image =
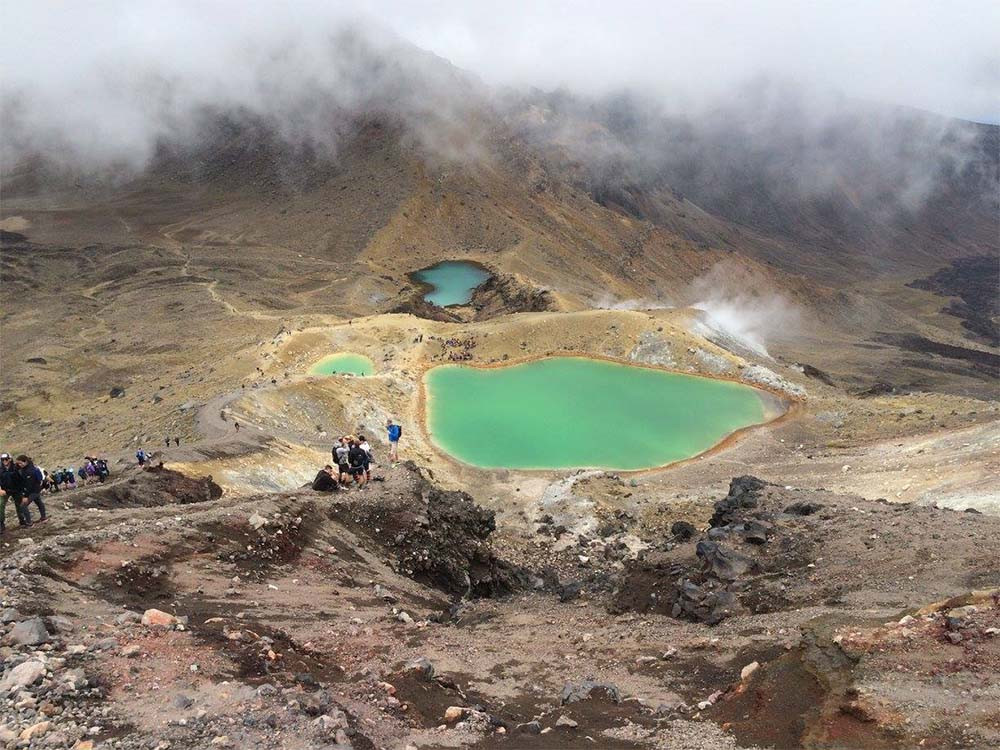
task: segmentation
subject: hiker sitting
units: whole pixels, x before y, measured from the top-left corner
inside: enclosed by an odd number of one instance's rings
[[[312,484],[312,490],[320,492],[331,492],[339,490],[338,480],[331,465],[325,465],[317,474]]]

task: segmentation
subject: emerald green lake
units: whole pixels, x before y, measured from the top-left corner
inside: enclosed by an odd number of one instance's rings
[[[308,372],[312,375],[323,375],[350,374],[358,376],[371,376],[374,372],[374,363],[366,356],[354,353],[344,352],[326,356],[313,365]]]
[[[769,394],[738,383],[578,357],[554,357],[508,367],[487,369],[448,364],[430,369],[425,377],[427,426],[433,443],[460,461],[485,468],[550,469],[589,468],[632,470],[656,467],[701,454],[738,429],[769,420],[764,400]]]
[[[473,291],[490,277],[490,273],[477,264],[463,261],[444,261],[411,274],[413,278],[432,287],[430,291],[424,294],[424,299],[432,304],[442,307],[465,304],[470,301]]]

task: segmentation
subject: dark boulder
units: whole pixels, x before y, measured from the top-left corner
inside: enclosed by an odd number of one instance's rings
[[[717,624],[727,617],[737,613],[741,608],[738,600],[734,594],[723,589],[716,589],[707,584],[697,584],[686,578],[677,589],[677,595],[671,611],[672,616],[712,625]]]
[[[731,480],[728,495],[723,499],[715,503],[713,516],[709,524],[713,527],[724,526],[738,522],[739,511],[758,507],[760,496],[766,486],[764,481],[749,475],[745,475]]]
[[[608,683],[599,683],[589,680],[578,683],[567,683],[562,690],[560,698],[561,706],[593,698],[602,698],[617,704],[621,702],[620,692],[615,685]]]
[[[702,564],[704,572],[708,575],[713,575],[720,579],[732,581],[747,573],[753,567],[753,561],[737,552],[727,549],[718,543],[709,541],[701,541],[697,543],[696,553]]]
[[[753,544],[765,544],[768,540],[769,535],[773,532],[774,527],[770,524],[757,520],[751,519],[743,523],[740,533],[744,541]]]
[[[691,540],[697,534],[697,530],[695,526],[687,521],[680,520],[675,522],[671,525],[670,532],[675,541],[684,542]]]

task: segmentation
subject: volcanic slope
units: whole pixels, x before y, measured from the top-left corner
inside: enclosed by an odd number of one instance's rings
[[[288,147],[260,122],[222,123],[195,149],[166,148],[144,174],[116,187],[51,178],[35,164],[6,173],[3,207],[2,447],[29,451],[47,468],[99,451],[111,457],[115,483],[50,497],[51,521],[3,540],[6,658],[36,695],[5,699],[19,733],[62,705],[67,739],[99,721],[97,741],[155,733],[178,745],[345,743],[366,747],[496,746],[515,733],[520,746],[559,747],[592,735],[606,747],[832,747],[994,747],[996,650],[995,553],[998,454],[997,349],[943,308],[942,293],[971,297],[940,269],[963,257],[995,255],[983,216],[953,225],[920,222],[921,246],[897,264],[907,245],[880,225],[838,238],[842,264],[834,274],[822,240],[839,232],[817,207],[788,206],[774,225],[705,194],[698,204],[663,182],[633,184],[617,198],[507,122],[481,114],[485,123],[477,159],[455,160],[418,144],[398,121],[374,116],[354,122],[333,160]],[[575,352],[767,387],[789,407],[788,415],[689,463],[646,473],[480,471],[436,451],[423,426],[421,376],[436,363],[496,364]],[[363,430],[383,460],[387,416],[405,424],[404,466],[377,464],[372,488],[331,498],[300,489],[329,458],[334,436]],[[442,260],[479,261],[495,275],[466,306],[441,310],[422,305],[408,274]],[[335,350],[362,353],[375,363],[372,377],[313,377],[308,368]],[[114,618],[121,609],[159,608],[189,619],[160,629]],[[139,445],[167,468],[139,473],[128,467]],[[36,614],[56,645],[19,642]],[[177,686],[166,715],[161,693],[138,685]],[[928,252],[938,237],[948,246],[938,257]]]
[[[48,745],[81,741],[128,750],[165,742],[186,747],[247,746],[285,748],[510,747],[561,748],[586,743],[605,748],[881,748],[995,746],[1000,604],[994,584],[1000,560],[976,541],[998,534],[997,517],[868,501],[858,496],[788,489],[745,476],[714,488],[716,501],[669,534],[610,508],[602,526],[585,534],[560,529],[550,514],[537,515],[535,541],[517,545],[494,538],[495,517],[461,493],[442,492],[411,463],[393,467],[368,491],[325,495],[306,490],[217,497],[219,488],[209,479],[190,480],[167,469],[128,470],[107,483],[56,496],[51,522],[20,534],[16,557],[0,566],[3,590],[4,676],[4,722],[2,731],[46,735]],[[629,550],[637,541],[648,548],[638,559]]]
[[[4,307],[4,351],[31,354],[4,357],[3,425],[15,441],[40,441],[47,457],[49,440],[101,435],[123,448],[141,433],[174,432],[193,437],[193,417],[183,405],[204,402],[254,373],[263,346],[285,331],[395,310],[453,320],[455,315],[419,306],[408,273],[443,259],[472,259],[487,265],[498,277],[468,315],[497,315],[524,310],[576,311],[598,306],[640,307],[736,299],[734,316],[752,316],[778,296],[801,322],[767,319],[770,352],[786,362],[806,362],[851,389],[884,379],[899,387],[988,397],[996,389],[997,349],[968,339],[959,319],[943,311],[940,295],[908,285],[916,274],[855,274],[855,283],[834,286],[806,260],[814,245],[804,245],[798,259],[759,256],[755,244],[696,239],[678,223],[720,226],[728,221],[680,198],[658,197],[662,209],[643,218],[599,197],[594,188],[495,121],[487,131],[485,157],[456,163],[412,144],[402,125],[373,118],[358,122],[332,161],[290,149],[260,123],[218,126],[198,149],[168,153],[132,182],[112,189],[90,181],[62,182],[29,165],[5,174],[2,272],[6,288],[25,304]],[[99,401],[115,387],[126,389],[126,401],[109,406]],[[935,269],[922,250],[913,261],[928,277]],[[970,246],[980,242],[979,222],[968,239]],[[867,250],[860,240],[845,263]],[[947,229],[959,237],[966,224]]]

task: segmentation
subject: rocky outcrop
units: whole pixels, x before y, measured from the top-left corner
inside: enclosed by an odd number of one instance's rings
[[[337,520],[374,541],[395,559],[395,570],[421,583],[443,591],[455,597],[490,597],[504,595],[524,586],[527,577],[522,571],[500,559],[488,542],[496,526],[494,513],[479,506],[464,492],[444,491],[419,476],[415,466],[411,462],[407,466],[417,478],[413,494],[390,500],[384,497],[369,501],[365,499],[336,503],[332,512]]]
[[[174,504],[185,504],[208,501],[221,497],[222,489],[209,477],[191,477],[170,469],[154,465],[142,470],[130,470],[124,475],[116,477],[109,483],[80,489],[73,494],[74,503],[82,507],[101,508],[113,508],[125,506],[146,507]]]
[[[474,320],[484,320],[501,315],[520,312],[538,312],[555,309],[555,301],[549,292],[523,283],[513,275],[494,273],[494,275],[475,290],[470,305],[476,310]]]

